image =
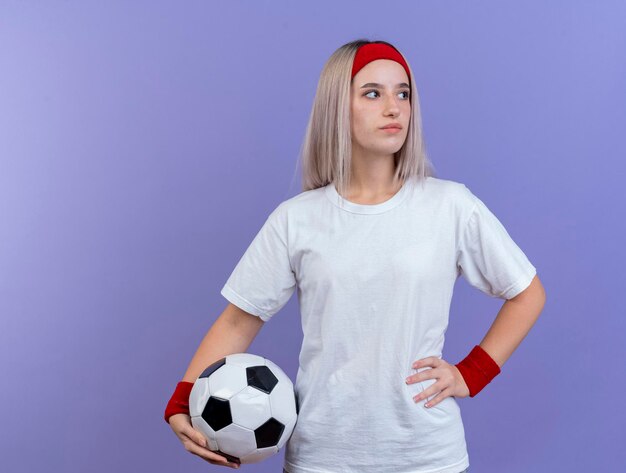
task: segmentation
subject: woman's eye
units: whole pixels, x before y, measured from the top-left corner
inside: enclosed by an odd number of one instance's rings
[[[378,91],[374,90],[373,90],[366,93],[365,96],[369,96],[371,94],[377,94],[378,96]],[[406,97],[408,100],[409,96],[409,92],[407,91],[402,91],[401,94],[406,94]]]

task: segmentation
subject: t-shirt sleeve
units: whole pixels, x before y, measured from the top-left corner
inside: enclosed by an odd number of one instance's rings
[[[459,275],[463,275],[470,285],[477,288],[489,296],[505,299],[511,299],[528,287],[536,274],[536,269],[524,253],[511,237],[503,225],[479,198],[473,194],[465,187],[465,191],[469,196],[470,215],[465,225],[461,229],[457,254],[457,267]]]
[[[269,216],[242,256],[221,290],[221,294],[230,302],[243,310],[259,317],[266,322],[288,302],[296,287],[296,279],[290,263],[287,242],[287,223],[284,203],[281,203]]]

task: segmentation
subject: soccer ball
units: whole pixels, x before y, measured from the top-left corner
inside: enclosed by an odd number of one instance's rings
[[[207,367],[195,382],[190,393],[189,406],[191,421],[194,428],[202,432],[208,440],[208,448],[237,463],[255,463],[275,454],[282,448],[291,435],[295,426],[299,408],[292,381],[275,363],[263,357],[247,353],[238,353],[229,355]]]

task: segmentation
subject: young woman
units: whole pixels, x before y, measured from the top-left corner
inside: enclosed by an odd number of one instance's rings
[[[298,421],[286,447],[284,473],[349,472],[459,473],[468,470],[469,462],[458,398],[474,396],[491,381],[534,324],[543,307],[545,296],[535,268],[492,212],[464,184],[435,177],[424,149],[418,95],[411,69],[398,50],[387,42],[359,40],[346,44],[333,53],[322,71],[303,149],[303,192],[281,203],[273,210],[220,291],[230,303],[207,334],[167,407],[165,417],[187,450],[213,463],[238,467],[206,448],[202,435],[191,427],[187,403],[190,387],[205,367],[229,353],[245,352],[261,327],[284,306],[297,288],[304,335],[295,387],[299,405]],[[484,339],[459,363],[452,365],[441,358],[454,284],[459,275],[486,294],[506,300]]]

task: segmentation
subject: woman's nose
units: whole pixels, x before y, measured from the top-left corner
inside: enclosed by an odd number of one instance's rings
[[[385,109],[389,112],[398,113],[399,109],[399,106],[398,101],[395,97],[391,97],[386,99],[385,104]]]

